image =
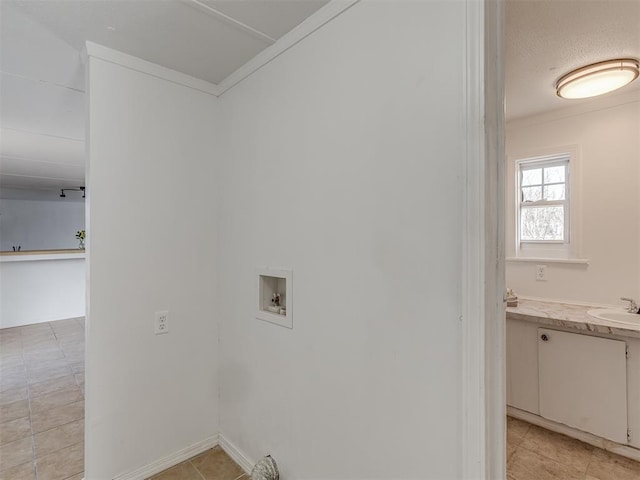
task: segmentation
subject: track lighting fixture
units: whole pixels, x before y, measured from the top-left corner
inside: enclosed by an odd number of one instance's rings
[[[62,198],[66,198],[65,190],[66,191],[77,191],[82,192],[82,198],[86,198],[86,189],[83,185],[79,187],[61,189],[61,192],[60,197]]]

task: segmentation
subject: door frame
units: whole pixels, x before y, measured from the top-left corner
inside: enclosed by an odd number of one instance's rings
[[[462,313],[462,418],[462,479],[504,479],[506,475],[505,311],[503,302],[505,286],[504,203],[504,72],[503,68],[504,0],[466,0],[467,21],[466,70],[465,93],[467,138],[466,153],[465,197],[462,287],[463,296]]]

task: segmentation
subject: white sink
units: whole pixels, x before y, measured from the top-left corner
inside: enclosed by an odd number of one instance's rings
[[[629,313],[623,310],[609,309],[594,309],[587,312],[589,316],[603,320],[624,324],[633,325],[640,325],[640,314],[635,314]]]

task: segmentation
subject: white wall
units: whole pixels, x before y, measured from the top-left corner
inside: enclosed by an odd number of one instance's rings
[[[17,326],[85,316],[85,258],[50,260],[31,260],[35,257],[20,256],[0,258],[0,329]]]
[[[85,204],[81,199],[68,198],[75,192],[69,192],[67,198],[42,199],[37,196],[29,198],[7,198],[7,189],[3,189],[2,196],[0,200],[0,251],[11,251],[13,246],[21,245],[21,250],[69,249],[78,248],[78,241],[75,237],[76,231],[84,229],[85,223]]]
[[[535,281],[535,263],[507,262],[507,285],[521,295],[547,299],[622,306],[619,296],[640,297],[640,192],[638,187],[640,176],[640,100],[637,92],[596,100],[586,106],[561,110],[543,115],[522,119],[508,123],[506,131],[506,148],[509,164],[507,196],[507,234],[508,256],[512,256],[514,249],[514,183],[513,162],[541,149],[577,144],[581,176],[580,189],[581,231],[572,233],[580,236],[581,252],[579,256],[590,260],[588,265],[548,263],[548,281]]]
[[[213,233],[216,189],[212,165],[217,158],[216,98],[204,93],[91,56],[89,63],[89,150],[87,206],[89,213],[87,256],[88,266],[87,371],[86,396],[86,479],[105,480],[150,463],[218,433],[217,324],[215,313],[215,262],[216,237]],[[169,310],[169,334],[154,336],[154,311]]]
[[[461,256],[465,145],[463,78],[466,39],[464,3],[447,1],[407,2],[361,2],[223,95],[219,100],[226,149],[221,158],[219,273],[221,434],[253,459],[270,452],[278,461],[283,478],[418,478],[445,479],[461,477]],[[259,265],[293,268],[293,330],[255,319],[255,275]]]

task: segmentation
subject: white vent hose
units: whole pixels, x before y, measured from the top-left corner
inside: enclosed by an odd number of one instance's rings
[[[258,461],[255,465],[251,472],[251,480],[279,480],[279,473],[277,465],[274,459],[269,455],[267,455]]]

